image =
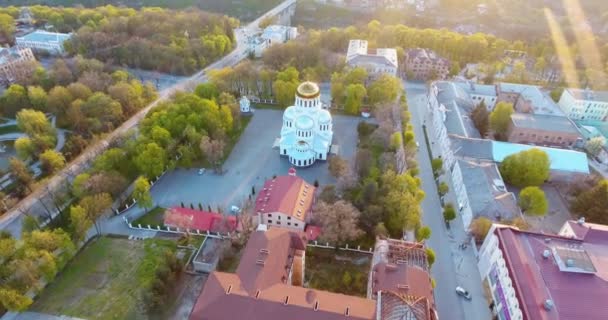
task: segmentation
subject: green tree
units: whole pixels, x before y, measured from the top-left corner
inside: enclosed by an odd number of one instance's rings
[[[431,230],[428,226],[424,226],[419,228],[416,230],[416,241],[421,242],[430,238],[431,234]]]
[[[46,91],[42,88],[38,86],[32,86],[28,87],[28,97],[31,105],[34,109],[42,111],[46,111],[47,109],[47,95]]]
[[[81,199],[78,205],[84,209],[89,220],[94,222],[98,234],[100,234],[100,230],[98,220],[111,207],[112,203],[112,199],[110,195],[106,193],[98,194],[87,196]]]
[[[512,103],[502,102],[496,103],[496,105],[494,110],[490,113],[489,119],[490,121],[490,126],[498,138],[502,139],[502,140],[506,139],[506,135],[510,125],[511,121],[511,116],[514,112],[513,105]]]
[[[208,83],[203,83],[198,85],[195,89],[195,94],[200,97],[206,99],[214,100],[218,99],[218,98],[220,94],[219,90],[216,85],[212,82],[206,82]]]
[[[36,147],[34,143],[31,138],[27,137],[20,137],[15,141],[14,145],[18,158],[25,161],[29,160],[34,154],[36,151]]]
[[[34,182],[34,178],[28,166],[24,162],[20,160],[12,157],[9,161],[9,165],[10,171],[12,175],[17,183],[21,194],[24,195],[26,189],[31,192],[31,186]]]
[[[429,265],[429,267],[432,267],[433,263],[434,264],[436,257],[434,250],[433,250],[430,248],[426,248],[427,261]]]
[[[449,187],[447,183],[445,182],[441,182],[438,186],[438,192],[440,196],[442,196],[446,195],[449,191]]]
[[[359,113],[365,97],[367,93],[365,87],[361,84],[351,84],[346,87],[346,94],[345,111],[350,114],[355,115]]]
[[[534,148],[507,156],[500,165],[500,171],[505,181],[513,185],[521,188],[529,186],[540,186],[550,177],[550,161],[547,153],[540,149]]]
[[[433,174],[436,178],[437,177],[442,173],[443,169],[443,162],[441,158],[434,158],[431,163],[432,167]]]
[[[532,187],[527,187],[521,190],[518,203],[524,212],[529,215],[537,216],[541,216],[545,215],[548,209],[548,203],[543,190],[538,187],[530,186]]]
[[[559,101],[564,90],[564,88],[562,87],[558,87],[554,89],[550,92],[550,95],[553,101],[557,103]]]
[[[443,214],[444,216],[444,220],[448,223],[456,218],[456,211],[454,207],[451,203],[449,203],[444,206],[444,210]]]
[[[133,197],[137,202],[140,207],[144,208],[147,214],[148,209],[152,208],[153,204],[153,200],[150,191],[150,183],[145,177],[141,176],[135,181],[133,195]]]
[[[17,112],[22,109],[30,107],[29,100],[27,94],[27,90],[22,86],[17,84],[13,84],[5,91],[2,97],[2,101],[0,111],[4,116],[13,118]]]
[[[27,310],[29,306],[33,303],[33,300],[27,296],[21,293],[16,290],[9,288],[0,287],[0,301],[3,307],[10,311],[19,312]]]
[[[471,117],[475,126],[479,132],[482,137],[483,137],[488,133],[490,124],[489,121],[489,113],[485,104],[484,100],[482,100],[471,113]]]
[[[571,208],[573,212],[588,219],[587,221],[605,225],[608,224],[608,179],[598,181],[592,188],[583,191],[574,198],[571,203]]]
[[[384,74],[381,76],[369,86],[368,90],[368,94],[369,102],[373,105],[377,105],[377,104],[394,102],[400,92],[402,88],[400,80],[398,78],[391,76],[387,74]]]
[[[72,238],[75,243],[79,243],[84,240],[88,230],[90,229],[93,223],[87,215],[86,210],[82,207],[77,205],[70,207],[70,224],[72,231]]]
[[[0,13],[0,36],[5,39],[11,39],[15,30],[15,23],[14,19],[11,15],[4,13]]]
[[[61,86],[57,86],[50,90],[47,99],[47,103],[48,111],[56,114],[58,118],[63,120],[65,116],[70,105],[74,99],[68,89]]]
[[[364,85],[368,75],[367,71],[364,68],[358,67],[351,69],[345,76],[344,80],[346,85],[349,86],[353,84],[359,84]]]
[[[147,177],[151,178],[160,176],[165,169],[167,159],[165,150],[163,149],[155,143],[148,143],[143,147],[141,152],[134,158],[134,162],[139,171]]]
[[[596,137],[594,137],[588,140],[585,145],[585,149],[593,156],[598,156],[604,146],[605,144],[606,146],[606,141],[604,137],[600,136]]]
[[[489,231],[492,226],[492,222],[491,220],[487,218],[482,216],[475,219],[471,222],[470,229],[471,233],[475,238],[477,242],[482,242],[485,238]]]
[[[75,197],[80,199],[86,195],[87,195],[88,191],[88,183],[90,178],[90,174],[86,173],[81,173],[75,177],[72,183],[72,193]]]
[[[42,171],[47,175],[52,175],[60,170],[65,167],[66,163],[64,156],[60,153],[51,149],[49,149],[40,154],[39,160],[40,159]]]
[[[390,149],[393,151],[397,151],[403,144],[402,140],[402,136],[401,132],[394,132],[390,137]]]
[[[46,137],[50,136],[54,138],[56,133],[56,131],[44,113],[30,109],[24,109],[19,111],[16,118],[19,129],[34,139],[41,137]]]

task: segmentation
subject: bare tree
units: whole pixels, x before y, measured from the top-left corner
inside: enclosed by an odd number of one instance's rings
[[[339,178],[347,174],[350,170],[348,161],[347,161],[339,156],[332,156],[329,160],[329,171],[331,175],[335,178]]]
[[[359,229],[358,224],[360,213],[352,204],[341,199],[333,204],[329,204],[319,201],[315,209],[315,220],[319,222],[322,226],[321,240],[337,245],[341,245],[349,241],[355,240],[363,234],[363,231]]]
[[[200,148],[205,157],[214,168],[216,172],[221,172],[221,162],[224,156],[226,144],[223,139],[216,139],[212,140],[207,136],[203,136],[200,143]]]

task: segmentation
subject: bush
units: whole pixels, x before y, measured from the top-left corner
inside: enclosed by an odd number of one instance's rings
[[[489,219],[485,217],[479,217],[475,219],[471,223],[470,227],[470,231],[474,236],[477,242],[481,242],[484,240],[488,233],[492,225],[492,221]]]
[[[451,203],[449,203],[444,206],[444,213],[443,211],[444,218],[446,222],[449,222],[455,219],[456,217],[456,211]]]
[[[535,216],[541,216],[545,215],[548,209],[548,203],[543,190],[537,187],[526,187],[520,192],[519,197],[519,204],[523,211],[527,214]]]

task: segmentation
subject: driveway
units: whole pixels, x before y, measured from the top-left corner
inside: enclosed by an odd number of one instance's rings
[[[451,230],[447,229],[443,220],[441,203],[438,196],[422,128],[427,110],[426,103],[427,90],[425,83],[418,83],[404,82],[408,98],[409,109],[412,114],[412,122],[417,140],[420,146],[417,158],[420,170],[419,176],[426,195],[422,203],[423,214],[422,219],[423,224],[429,226],[432,230],[431,238],[426,243],[436,252],[436,259],[431,271],[431,276],[435,279],[436,285],[434,294],[440,319],[461,320],[487,320],[492,318],[484,296],[477,264],[477,260],[471,247],[465,250],[461,250],[457,247],[468,238],[459,217],[451,223]],[[455,286],[464,286],[472,295],[472,301],[467,301],[455,294]],[[425,122],[430,125],[430,120]]]

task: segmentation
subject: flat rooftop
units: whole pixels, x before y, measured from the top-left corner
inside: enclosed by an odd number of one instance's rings
[[[578,131],[574,124],[566,117],[552,115],[540,114],[518,113],[511,114],[511,120],[514,126],[520,128],[525,128],[537,130],[560,132],[578,134]]]
[[[25,35],[17,38],[19,40],[37,42],[63,42],[67,40],[71,37],[71,34],[60,33],[50,32],[42,30],[35,30],[35,31]]]
[[[595,101],[602,102],[608,102],[608,91],[597,91],[582,89],[570,88],[565,89],[575,98],[581,100]]]

